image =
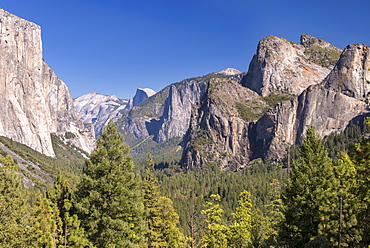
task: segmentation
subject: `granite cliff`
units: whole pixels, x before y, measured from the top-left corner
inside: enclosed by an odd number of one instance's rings
[[[315,126],[319,135],[323,137],[333,132],[343,131],[348,126],[351,121],[360,116],[367,115],[370,111],[366,98],[369,88],[369,46],[357,44],[347,46],[333,69],[327,77],[318,85],[311,86],[300,95],[292,100],[279,103],[278,105],[268,111],[256,124],[255,138],[254,142],[259,145],[261,154],[256,155],[269,159],[278,159],[284,156],[289,145],[301,143],[308,128],[311,124]]]
[[[239,170],[244,167],[253,159],[260,158],[267,160],[281,159],[286,154],[288,146],[301,143],[309,126],[313,125],[317,128],[318,134],[324,137],[330,133],[344,130],[350,122],[369,113],[368,103],[369,81],[369,48],[364,45],[356,44],[346,47],[333,67],[333,57],[329,56],[325,49],[339,51],[334,46],[317,38],[309,36],[301,36],[301,45],[290,43],[282,38],[272,37],[267,37],[260,42],[257,53],[252,60],[247,74],[242,82],[257,93],[251,92],[237,84],[231,82],[218,80],[216,88],[214,80],[209,81],[207,91],[200,105],[193,109],[190,127],[185,137],[182,164],[189,167],[197,167],[212,163],[219,165],[224,169]],[[304,53],[304,49],[312,47],[322,53]],[[296,76],[293,81],[291,75],[286,73],[286,67],[295,72]],[[253,78],[260,80],[258,84],[253,85]],[[320,60],[325,66],[317,65]],[[316,73],[307,73],[306,69],[312,71]],[[257,60],[262,56],[264,60]],[[258,67],[254,66],[259,63]]]
[[[133,134],[137,138],[142,139],[146,139],[150,137],[155,141],[159,143],[169,140],[175,137],[183,137],[189,126],[191,113],[193,106],[201,100],[205,91],[208,80],[215,75],[228,78],[232,78],[240,81],[243,75],[240,71],[230,68],[220,72],[208,74],[204,76],[186,79],[180,82],[172,84],[135,106],[128,112],[124,114],[118,122],[121,132]]]
[[[129,111],[133,107],[139,104],[148,98],[152,96],[157,93],[153,90],[148,88],[138,88],[134,97],[129,99],[129,100],[126,106],[125,110]]]
[[[274,36],[269,36],[261,40],[258,45],[256,54],[253,57],[246,75],[242,80],[242,84],[246,87],[251,89],[263,96],[267,96],[273,93],[278,94],[282,93],[289,94],[298,95],[309,86],[320,83],[328,74],[338,59],[341,52],[340,49],[320,39],[306,35],[301,35],[301,44],[294,43],[283,38]]]
[[[207,89],[201,103],[193,111],[189,129],[185,137],[185,144],[181,163],[191,168],[214,162],[223,169],[234,170],[239,170],[248,164],[251,150],[251,145],[248,138],[252,122],[262,116],[268,105],[258,94],[251,90],[242,86],[236,81],[216,77],[210,79],[207,85]]]
[[[75,111],[70,93],[66,85],[45,62],[42,57],[41,28],[37,25],[0,9],[0,106],[0,135],[5,136],[28,146],[48,156],[55,156],[50,135],[54,133],[64,137],[67,132],[74,135],[68,135],[68,142],[88,152],[92,150],[95,144],[93,138],[89,132],[85,130]]]

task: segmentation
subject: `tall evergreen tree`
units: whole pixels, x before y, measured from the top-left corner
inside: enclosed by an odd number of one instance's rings
[[[336,217],[328,228],[331,228],[331,233],[330,242],[336,247],[354,247],[359,246],[362,239],[363,231],[358,224],[358,217],[361,207],[361,202],[357,193],[358,186],[357,171],[355,166],[346,153],[343,152],[338,155],[338,163],[335,167],[335,173],[339,183],[337,191],[337,198]]]
[[[158,213],[157,219],[155,222],[155,227],[157,234],[157,239],[152,243],[156,245],[151,247],[157,247],[180,248],[185,246],[185,237],[180,231],[178,227],[179,222],[179,218],[173,206],[172,200],[166,197],[162,196],[158,200]]]
[[[253,215],[252,208],[252,204],[250,196],[250,192],[246,191],[240,192],[240,197],[238,202],[238,206],[234,214],[235,219],[233,223],[230,228],[231,235],[230,236],[229,246],[238,248],[249,247],[252,242],[252,231],[253,225],[252,221]]]
[[[208,248],[224,248],[228,247],[228,241],[227,239],[229,235],[229,230],[227,226],[223,224],[222,217],[224,211],[220,207],[219,203],[221,199],[220,195],[216,194],[210,195],[211,201],[207,201],[206,204],[207,209],[203,210],[200,212],[204,215],[206,224],[205,227],[204,234],[202,238],[202,243],[201,247]]]
[[[50,199],[39,196],[37,201],[36,212],[36,233],[35,231],[36,237],[36,247],[51,248],[58,247],[58,244],[61,243],[61,220],[59,217],[59,212],[56,206]]]
[[[80,221],[77,215],[72,213],[73,205],[73,201],[72,197],[73,193],[66,180],[63,176],[59,175],[57,179],[54,183],[54,189],[47,192],[47,196],[58,209],[61,225],[60,242],[61,246],[66,247],[94,247],[91,243],[85,236],[84,229],[80,225]]]
[[[364,234],[362,237],[361,246],[366,247],[370,245],[370,235],[368,235],[370,232],[370,139],[366,139],[361,142],[356,144],[350,148],[348,152],[352,162],[353,162],[357,171],[357,187],[356,194],[358,198],[359,213],[357,219],[359,228]]]
[[[279,243],[278,237],[279,231],[282,224],[284,220],[284,216],[282,211],[282,207],[281,190],[281,186],[280,182],[276,179],[274,179],[271,184],[271,191],[269,192],[270,198],[270,202],[266,206],[266,220],[267,228],[266,226],[267,231],[266,235],[268,236],[267,240],[265,241],[269,247],[271,246],[275,246]]]
[[[8,166],[13,166],[12,159],[6,159],[10,163],[0,165],[0,215],[1,213],[0,222],[0,247],[32,247],[33,230],[32,226],[33,226],[32,216],[30,215],[31,209],[27,202],[26,194],[19,176],[10,170]]]
[[[151,154],[148,154],[148,157],[145,177],[143,182],[144,200],[144,205],[146,214],[145,216],[145,220],[147,224],[148,229],[146,235],[148,248],[155,247],[156,240],[159,238],[159,234],[156,230],[156,220],[158,220],[158,199],[160,194],[158,190],[158,185],[157,179],[153,173],[154,169],[154,162]]]
[[[295,247],[302,247],[313,238],[319,236],[327,236],[328,230],[328,225],[333,217],[336,204],[337,194],[333,192],[336,187],[336,180],[334,176],[332,161],[328,156],[321,138],[317,135],[314,127],[310,127],[308,130],[300,151],[300,155],[298,161],[293,161],[293,166],[288,184],[283,194],[284,209],[283,211],[286,219],[283,233],[283,238],[287,241],[288,245]]]
[[[86,164],[83,177],[77,188],[76,195],[76,206],[82,225],[87,233],[90,240],[98,247],[143,247],[145,243],[145,236],[146,228],[144,220],[144,210],[142,193],[140,187],[140,181],[133,171],[134,165],[131,157],[129,153],[129,148],[123,141],[123,136],[118,133],[115,125],[111,119],[96,142],[97,146],[91,154],[90,158],[86,160]]]
[[[146,212],[146,221],[148,228],[147,235],[147,247],[171,247],[175,248],[184,246],[185,238],[177,226],[179,222],[179,218],[173,207],[172,201],[168,198],[160,195],[158,188],[158,181],[154,174],[154,163],[151,154],[149,154],[147,164],[146,173],[143,184],[144,196],[144,204]]]

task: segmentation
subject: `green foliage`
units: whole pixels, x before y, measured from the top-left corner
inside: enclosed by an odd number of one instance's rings
[[[268,109],[266,107],[258,105],[253,102],[249,101],[247,101],[244,103],[236,102],[235,105],[236,109],[237,108],[240,118],[246,121],[251,121],[256,120],[263,116],[264,112]]]
[[[210,197],[211,201],[207,201],[205,205],[206,209],[202,210],[201,214],[205,216],[205,223],[206,223],[203,237],[202,238],[202,242],[201,247],[214,248],[219,248],[228,247],[228,241],[227,241],[229,229],[223,222],[222,219],[223,211],[220,207],[219,203],[221,199],[220,195],[216,194],[212,194]]]
[[[231,234],[229,238],[229,247],[235,247],[240,248],[245,247],[249,247],[252,242],[252,230],[253,226],[252,219],[253,218],[252,205],[250,194],[247,190],[240,193],[240,197],[238,202],[238,206],[234,214],[234,221],[230,228]]]
[[[173,206],[173,201],[166,197],[162,196],[158,198],[158,203],[156,207],[158,212],[157,220],[155,224],[156,230],[158,234],[157,239],[154,246],[154,241],[151,247],[171,247],[175,248],[184,247],[185,243],[185,238],[178,228],[179,218]]]
[[[178,162],[180,160],[182,152],[182,148],[180,146],[181,140],[182,142],[182,137],[175,137],[162,143],[158,143],[152,140],[152,136],[144,140],[135,138],[133,134],[127,134],[125,137],[126,142],[131,148],[131,152],[134,162],[138,165],[145,164],[146,159],[149,152],[153,157],[153,159],[157,164],[172,161]]]
[[[270,107],[274,107],[277,104],[283,101],[291,100],[291,99],[295,97],[295,95],[280,93],[275,92],[275,93],[270,94],[269,96],[263,97],[262,98]]]
[[[67,178],[73,182],[78,181],[81,174],[84,161],[86,154],[87,153],[78,148],[67,145],[62,142],[59,137],[55,135],[51,135],[53,147],[56,155],[56,157],[52,158],[38,152],[25,145],[12,140],[2,136],[0,136],[0,142],[2,143],[11,150],[27,161],[30,161],[36,165],[40,167],[41,171],[49,175],[53,178],[57,177],[58,173],[62,173]],[[31,179],[36,182],[38,188],[43,189],[50,187],[51,185],[47,184],[48,178],[46,178],[44,174],[38,172],[31,164],[28,168],[45,180],[44,182],[35,178]],[[24,170],[23,173],[28,174]]]
[[[5,157],[7,155],[8,155],[6,151],[4,151],[1,147],[0,150],[0,155],[1,155]]]
[[[352,161],[357,172],[356,178],[357,185],[355,193],[357,198],[357,206],[358,210],[357,219],[358,223],[357,224],[358,228],[357,229],[363,231],[362,240],[357,239],[359,244],[361,240],[361,246],[365,247],[370,245],[370,238],[368,234],[370,233],[370,213],[369,209],[370,203],[370,139],[366,139],[361,142],[356,144],[349,149],[348,153],[351,160]]]
[[[74,138],[77,136],[71,132],[66,132],[64,135],[65,138],[68,139]]]
[[[314,127],[310,127],[307,132],[307,136],[303,142],[298,161],[294,161],[290,178],[283,194],[285,222],[283,236],[289,245],[302,246],[310,241],[311,237],[315,237],[319,235],[326,235],[331,231],[327,228],[333,216],[333,210],[336,206],[336,195],[334,191],[337,185],[333,170],[332,161],[328,156],[321,138],[317,135]]]
[[[305,49],[304,53],[309,61],[322,66],[323,67],[330,68],[335,65],[335,64],[338,60],[339,59],[342,52],[341,50],[334,49],[328,48],[324,48],[320,46],[316,45],[314,45],[310,47]]]
[[[73,208],[73,192],[65,178],[63,176],[59,175],[57,179],[54,183],[54,188],[48,191],[47,195],[50,200],[58,210],[60,223],[60,233],[59,240],[60,246],[67,247],[93,247],[89,240],[85,237],[84,229],[80,225],[80,221],[76,214],[72,214]]]
[[[355,164],[354,164],[346,153],[342,152],[339,156],[337,165],[334,167],[337,180],[339,184],[337,190],[337,208],[338,213],[337,218],[332,220],[330,228],[332,229],[329,238],[330,242],[335,246],[342,247],[354,247],[358,245],[357,240],[361,240],[363,235],[362,230],[358,224],[358,219],[361,207],[361,201],[356,193],[358,188],[357,171]]]
[[[189,236],[194,236],[195,242],[197,241],[202,229],[202,220],[199,214],[205,202],[210,200],[210,195],[218,193],[221,197],[220,205],[224,211],[224,220],[226,224],[231,224],[233,220],[233,212],[238,205],[239,193],[245,190],[251,192],[251,198],[254,203],[253,208],[261,209],[262,213],[266,212],[266,206],[270,201],[269,193],[271,190],[273,179],[277,179],[281,182],[285,181],[286,174],[277,166],[263,163],[260,159],[243,171],[239,172],[222,171],[215,165],[210,165],[203,168],[196,168],[192,170],[181,170],[175,164],[166,169],[155,171],[160,183],[160,191],[166,196],[173,200],[175,208],[180,218],[180,224],[182,232]]]
[[[275,92],[266,97],[262,97],[262,99],[266,102],[268,106],[261,106],[261,104],[256,102],[246,100],[244,103],[238,102],[235,103],[235,107],[237,108],[240,118],[241,118],[246,121],[252,121],[261,118],[268,108],[274,107],[277,103],[288,100],[289,100],[296,96],[292,95],[283,93]]]
[[[284,220],[284,215],[282,211],[283,203],[281,197],[281,183],[276,179],[274,179],[271,184],[271,189],[269,193],[270,202],[266,206],[265,223],[266,237],[268,237],[264,241],[268,247],[275,246],[280,242],[278,239],[280,228]]]
[[[32,216],[30,215],[31,209],[27,202],[26,194],[19,176],[14,173],[5,166],[0,166],[0,211],[1,215],[0,222],[0,246],[5,248],[22,247],[31,247],[32,242],[33,222]]]
[[[370,132],[368,125],[366,125],[366,119],[365,119],[357,123],[351,123],[343,132],[337,133],[333,132],[325,138],[325,146],[328,151],[329,155],[332,159],[336,159],[336,157],[340,152],[344,151],[348,151],[348,148],[356,143],[361,142],[365,136]]]
[[[119,134],[113,121],[110,121],[103,131],[97,142],[97,147],[86,161],[86,165],[81,182],[78,184],[76,194],[76,207],[83,226],[90,240],[98,247],[137,247],[142,246],[145,242],[145,229],[143,200],[140,188],[140,178],[133,173],[134,166],[129,152],[129,148],[123,141],[123,136]]]
[[[52,248],[57,247],[60,241],[59,236],[60,238],[61,226],[61,221],[59,217],[59,211],[55,204],[51,200],[47,198],[43,198],[39,197],[36,208],[36,231],[35,235],[36,239],[36,247],[43,247]]]
[[[183,247],[184,245],[185,239],[178,227],[179,218],[173,207],[172,201],[168,198],[160,195],[158,188],[158,183],[157,179],[154,175],[154,163],[151,154],[149,154],[147,164],[146,173],[143,184],[144,198],[144,205],[146,212],[145,220],[147,224],[148,230],[146,235],[148,247]]]

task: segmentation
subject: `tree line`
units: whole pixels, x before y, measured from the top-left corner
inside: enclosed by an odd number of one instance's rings
[[[123,136],[117,132],[116,126],[110,121],[97,141],[97,147],[86,161],[81,179],[73,188],[61,174],[55,181],[54,187],[39,195],[35,203],[29,201],[29,191],[24,188],[13,161],[10,156],[1,156],[0,177],[0,247],[7,247],[275,247],[367,247],[370,243],[370,218],[369,214],[370,188],[370,140],[366,139],[349,147],[347,152],[340,152],[335,159],[329,157],[324,141],[317,135],[314,127],[310,128],[290,167],[283,169],[258,161],[250,168],[241,174],[220,172],[215,169],[216,165],[209,165],[208,174],[183,173],[180,168],[159,172],[155,171],[153,160],[150,153],[145,167],[140,176],[135,171],[129,148],[123,141]],[[201,182],[201,187],[193,186]],[[252,181],[248,183],[240,178]]]

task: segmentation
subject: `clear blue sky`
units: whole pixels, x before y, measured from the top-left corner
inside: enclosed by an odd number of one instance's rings
[[[301,34],[308,34],[319,37],[341,48],[353,43],[362,43],[370,46],[370,16],[369,11],[370,1],[366,0],[343,1],[339,0],[313,0],[309,1],[293,0],[156,0],[32,0],[1,0],[0,6],[9,12],[36,23],[42,27],[43,51],[45,60],[54,70],[59,77],[65,81],[74,98],[89,92],[96,92],[104,94],[114,94],[121,98],[131,98],[138,87],[148,87],[158,91],[170,84],[189,77],[198,76],[232,67],[242,71],[246,71],[260,39],[269,35],[280,36],[297,43]]]

